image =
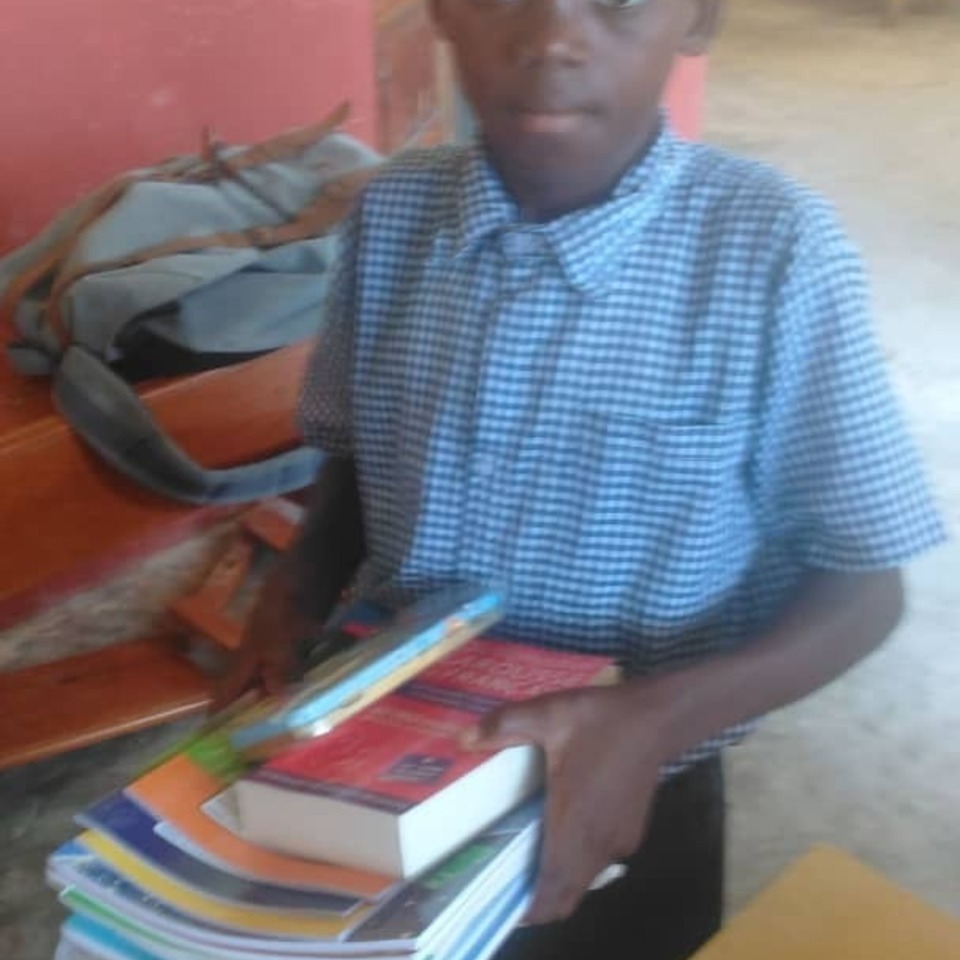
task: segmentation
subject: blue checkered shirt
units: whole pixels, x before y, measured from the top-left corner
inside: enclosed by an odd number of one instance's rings
[[[369,549],[360,588],[422,590],[459,578],[495,582],[507,588],[511,607],[503,633],[549,645],[613,654],[633,672],[652,672],[729,649],[760,634],[809,567],[854,571],[897,566],[944,536],[872,335],[861,263],[824,202],[764,166],[681,141],[664,129],[644,159],[627,172],[607,202],[544,224],[525,222],[477,144],[402,155],[373,182],[345,229],[343,257],[302,399],[302,430],[310,443],[357,459]],[[698,756],[743,735],[741,727],[696,752]]]

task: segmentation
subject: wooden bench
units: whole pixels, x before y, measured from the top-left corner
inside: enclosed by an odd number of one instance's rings
[[[123,642],[30,667],[0,673],[0,702],[5,707],[0,727],[0,770],[40,759],[204,710],[210,704],[210,680],[186,655],[191,650],[235,651],[242,636],[244,613],[232,604],[257,581],[252,575],[258,548],[275,554],[289,548],[302,518],[303,507],[289,499],[272,499],[244,511],[230,541],[198,587],[170,604],[167,632],[145,639]]]
[[[210,702],[209,684],[204,674],[183,656],[178,643],[173,638],[160,636],[122,644],[28,668],[0,674],[0,698],[4,715],[0,727],[0,770],[53,756],[116,736],[203,711]]]
[[[189,533],[232,512],[182,506],[143,490],[98,460],[77,439],[51,406],[48,383],[26,379],[8,368],[5,357],[0,358],[0,526],[4,541],[0,556],[0,628],[17,621],[57,597],[104,578],[142,554],[181,540]],[[147,404],[181,446],[203,463],[214,467],[245,462],[290,448],[298,441],[294,410],[311,343],[303,343],[230,368],[148,385],[143,392]]]
[[[0,629],[12,625],[83,588],[102,583],[164,547],[179,542],[206,525],[238,513],[240,508],[212,509],[180,506],[144,491],[97,460],[76,439],[51,408],[47,384],[28,380],[0,365],[0,526],[5,540],[0,556]],[[210,701],[209,680],[181,652],[176,629],[46,663],[0,671],[0,770],[203,710]],[[207,466],[221,466],[256,459],[293,446],[298,438],[293,412],[311,344],[304,343],[237,366],[144,387],[146,402],[180,444]],[[282,547],[284,532],[268,526],[257,535],[275,547]]]

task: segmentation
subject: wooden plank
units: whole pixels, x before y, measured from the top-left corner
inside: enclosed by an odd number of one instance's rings
[[[245,605],[239,610],[231,610],[231,604],[241,593],[255,560],[257,539],[277,552],[286,550],[293,541],[304,511],[302,506],[279,496],[260,503],[240,515],[240,531],[208,574],[204,582],[195,591],[172,602],[168,611],[200,637],[230,651],[238,649],[242,641],[244,630]]]
[[[225,514],[176,504],[144,490],[112,470],[87,450],[50,408],[45,388],[21,377],[0,362],[0,516],[6,549],[0,552],[0,624],[9,623],[69,591],[97,583],[139,552],[147,553],[187,535],[212,516],[218,519]],[[294,446],[299,438],[294,416],[301,380],[312,345],[308,341],[232,367],[146,386],[142,392],[149,406],[179,444],[206,466],[219,467],[257,459]]]
[[[172,640],[162,637],[129,642],[25,669],[0,674],[0,701],[3,705],[3,718],[0,722],[0,770],[67,752],[102,740],[203,711],[210,704],[210,684],[207,678],[181,654]]]
[[[286,551],[295,540],[299,526],[302,522],[305,511],[303,506],[285,498],[274,498],[243,514],[240,519],[241,525],[253,535],[277,551]]]
[[[960,955],[960,920],[939,911],[839,849],[821,845],[805,856],[727,925],[693,960],[908,960],[956,960]]]

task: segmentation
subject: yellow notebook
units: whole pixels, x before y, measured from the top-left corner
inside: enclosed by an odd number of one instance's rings
[[[93,831],[84,831],[77,840],[110,867],[148,893],[182,911],[207,922],[250,933],[288,937],[335,940],[349,932],[371,912],[371,906],[360,907],[343,918],[279,914],[269,910],[227,903],[181,885],[105,836]]]
[[[695,956],[694,960],[960,960],[960,921],[930,906],[839,849],[819,846],[797,863],[740,914]]]

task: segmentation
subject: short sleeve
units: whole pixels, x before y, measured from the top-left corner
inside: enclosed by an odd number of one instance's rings
[[[766,527],[785,539],[800,562],[813,567],[854,571],[896,566],[944,539],[944,530],[931,497],[924,471],[887,377],[884,361],[871,326],[865,278],[860,258],[827,211],[814,208],[800,233],[777,286],[760,409],[760,423],[752,467],[756,501]]]
[[[317,344],[308,365],[300,399],[299,424],[305,442],[335,456],[348,456],[352,451],[352,420],[351,387],[354,325],[356,304],[355,285],[359,222],[359,215],[356,210],[343,224],[339,232],[339,248],[322,312]]]

